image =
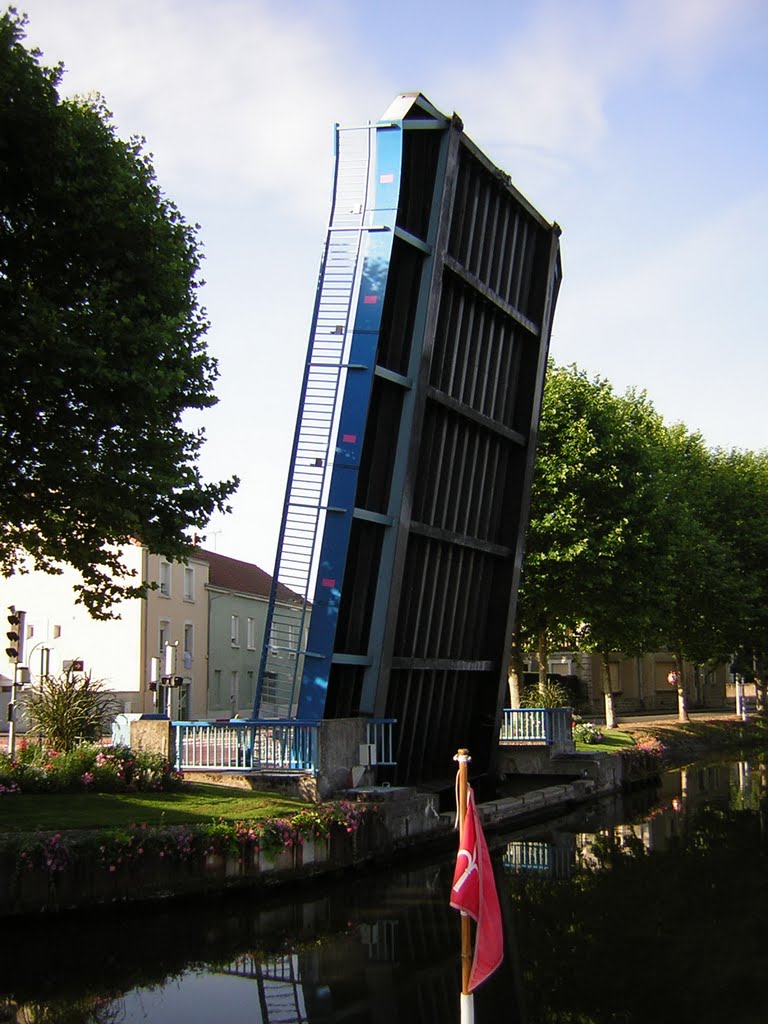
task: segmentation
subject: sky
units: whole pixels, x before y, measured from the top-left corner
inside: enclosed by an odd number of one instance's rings
[[[162,190],[198,230],[205,255],[201,299],[211,322],[207,346],[219,363],[218,404],[200,420],[208,438],[199,465],[208,481],[238,474],[242,481],[228,516],[215,515],[204,546],[272,571],[323,242],[330,211],[334,126],[376,122],[399,92],[421,91],[440,111],[460,114],[467,133],[547,219],[560,224],[564,276],[549,350],[555,361],[609,380],[617,391],[644,390],[668,423],[683,422],[714,447],[768,450],[768,287],[764,281],[768,210],[768,6],[765,0],[395,0],[379,4],[347,0],[14,0],[29,17],[27,44],[41,48],[45,64],[64,63],[63,95],[101,93],[122,137],[144,136]]]

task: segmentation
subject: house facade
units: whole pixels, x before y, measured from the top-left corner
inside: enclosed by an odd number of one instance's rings
[[[674,655],[668,652],[658,652],[633,658],[611,653],[608,660],[608,672],[615,710],[618,715],[649,711],[676,712],[678,708],[676,683],[669,683],[669,674],[677,670]],[[548,673],[565,678],[573,692],[575,708],[585,713],[603,714],[604,709],[604,687],[602,659],[600,655],[571,651],[560,651],[552,654],[549,660]],[[722,664],[710,669],[685,663],[684,667],[685,687],[692,707],[712,708],[723,707],[728,701],[729,666]],[[537,671],[537,663],[533,659],[528,666],[532,672]]]
[[[256,565],[208,551],[199,551],[199,558],[206,561],[209,569],[208,590],[208,624],[209,646],[208,669],[208,717],[213,719],[252,718],[262,650],[272,577]],[[302,600],[279,583],[277,600],[288,616],[295,615],[297,631],[302,630]]]
[[[208,563],[196,555],[184,563],[169,560],[155,554],[146,554],[146,578],[157,585],[148,591],[145,603],[145,616],[143,670],[148,698],[142,710],[162,712],[176,721],[207,718],[208,660]]]

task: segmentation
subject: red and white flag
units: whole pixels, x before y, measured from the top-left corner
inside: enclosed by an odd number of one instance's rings
[[[476,921],[476,929],[473,960],[468,989],[470,993],[485,980],[501,963],[503,956],[503,934],[500,907],[491,862],[471,788],[468,791],[468,804],[461,834],[450,900],[450,906],[467,914]]]

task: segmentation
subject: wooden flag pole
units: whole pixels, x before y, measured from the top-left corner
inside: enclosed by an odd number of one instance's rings
[[[462,1024],[471,1024],[474,1018],[473,1007],[473,998],[469,988],[472,965],[472,944],[471,921],[469,915],[462,911],[461,916],[461,952],[462,974],[461,1003],[461,1018]],[[457,803],[459,834],[461,836],[467,811],[468,797],[468,765],[471,758],[467,749],[460,748],[455,758],[458,763],[457,790]]]

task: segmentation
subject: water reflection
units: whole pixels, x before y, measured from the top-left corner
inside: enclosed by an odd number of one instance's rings
[[[738,760],[724,763],[701,764],[665,773],[650,805],[642,809],[636,796],[633,808],[624,800],[600,805],[601,828],[597,831],[570,832],[562,819],[548,837],[536,838],[522,832],[508,842],[502,854],[502,865],[507,874],[567,879],[585,868],[602,867],[604,859],[599,853],[608,845],[619,853],[636,854],[639,847],[648,852],[664,852],[679,844],[687,828],[695,827],[698,812],[712,813],[715,809],[756,812],[763,825],[768,803],[768,765]]]
[[[664,777],[659,790],[592,805],[562,819],[489,839],[495,861],[505,929],[505,964],[477,993],[475,1020],[525,1024],[600,1024],[647,1021],[748,1022],[763,1019],[761,980],[767,967],[761,923],[768,910],[765,848],[766,760],[693,765]],[[247,1024],[458,1022],[459,918],[448,906],[453,851],[441,858],[392,873],[350,877],[292,893],[242,893],[180,906],[116,909],[88,917],[55,918],[15,925],[0,964],[0,1019],[28,1024],[109,1024],[237,1021]]]

